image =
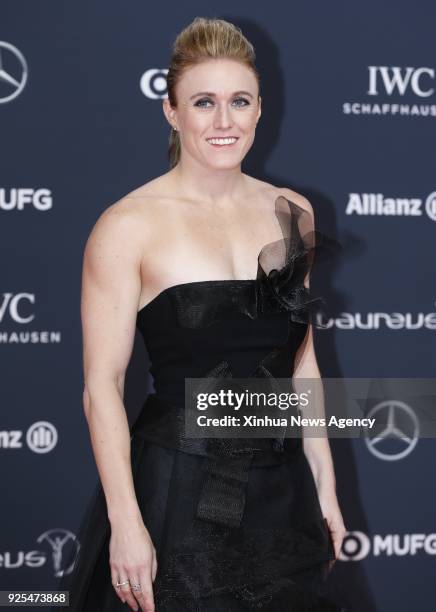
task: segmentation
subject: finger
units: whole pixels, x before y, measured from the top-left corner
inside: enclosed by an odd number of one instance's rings
[[[141,604],[143,612],[155,612],[154,598],[153,594],[153,590],[151,576],[151,566],[145,566],[140,573],[140,578],[138,582],[140,582],[141,588],[142,597]]]
[[[344,538],[343,532],[341,531],[340,533],[336,533],[334,534],[335,554],[336,559],[340,558],[340,554],[342,549],[342,545]]]
[[[155,549],[153,550],[152,567],[152,581],[154,582],[157,572],[157,557]]]
[[[136,601],[138,606],[141,611],[147,611],[146,599],[144,596],[144,591],[143,587],[144,581],[140,578],[140,571],[134,580],[131,580],[131,591]]]
[[[124,588],[120,586],[116,587],[117,583],[125,582],[128,578],[120,578],[120,573],[116,569],[111,567],[111,574],[112,584],[117,595],[123,603],[125,602],[125,598],[123,593],[122,592],[122,588]]]
[[[337,554],[335,544],[334,533],[331,528],[330,524],[327,518],[323,517],[327,531],[328,537],[330,541],[329,544],[333,546],[335,557],[337,557]]]
[[[135,597],[132,592],[131,589],[130,582],[134,582],[129,579],[129,584],[124,585],[121,587],[123,595],[127,604],[129,605],[131,609],[136,611],[139,610],[139,607]]]
[[[111,580],[114,590],[116,594],[121,600],[122,602],[122,597],[120,596],[119,589],[116,585],[118,581],[118,576],[116,573],[114,568],[110,567],[111,575]]]
[[[144,598],[142,590],[142,586],[141,581],[139,577],[139,571],[135,574],[130,574],[135,577],[130,579],[130,583],[131,593],[134,599],[138,609],[144,610]]]
[[[333,531],[331,534],[333,544],[335,559],[339,558],[338,557],[339,550],[338,547],[338,540],[337,536]]]

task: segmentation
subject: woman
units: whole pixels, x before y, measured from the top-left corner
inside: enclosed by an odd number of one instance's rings
[[[205,439],[191,440],[183,435],[185,378],[269,377],[319,378],[308,314],[314,301],[309,292],[309,257],[314,247],[313,210],[306,198],[290,189],[276,187],[242,173],[240,164],[253,144],[256,126],[261,116],[261,99],[252,46],[237,27],[223,20],[196,18],[176,39],[168,75],[168,99],[163,100],[163,110],[172,130],[170,141],[171,170],[127,195],[104,211],[89,236],[84,255],[82,301],[84,352],[84,406],[101,483],[79,538],[82,546],[69,587],[72,609],[111,612],[128,606],[134,610],[166,612],[196,610],[203,612],[255,609],[280,611],[339,610],[321,592],[326,573],[339,553],[345,530],[336,496],[333,466],[327,438],[268,439],[258,454],[248,445],[238,457],[225,446]],[[155,392],[150,395],[130,432],[123,403],[124,379],[132,349],[136,325],[143,336],[150,356]]]

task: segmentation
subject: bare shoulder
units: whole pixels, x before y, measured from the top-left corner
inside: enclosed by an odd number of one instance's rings
[[[311,202],[303,195],[289,188],[283,187],[278,188],[279,193],[308,212],[313,219],[314,213],[313,208]]]
[[[148,187],[155,181],[151,181],[150,183],[133,190],[108,206],[99,216],[88,238],[87,245],[93,245],[104,242],[120,249],[125,248],[133,254],[136,249],[138,254],[142,251],[143,245],[156,234],[157,225],[162,214],[162,206],[161,199],[157,193]]]
[[[281,187],[253,177],[247,177],[251,183],[251,187],[259,193],[265,196],[265,200],[269,202],[280,195],[285,197],[292,202],[296,204],[310,214],[313,219],[314,212],[313,208],[309,200],[303,195],[296,191],[286,187]]]
[[[88,237],[85,248],[85,255],[88,255],[101,253],[102,256],[110,252],[114,253],[124,251],[128,247],[127,251],[132,253],[137,237],[139,236],[138,227],[138,214],[134,207],[132,207],[128,201],[123,198],[117,202],[107,207],[98,217]]]

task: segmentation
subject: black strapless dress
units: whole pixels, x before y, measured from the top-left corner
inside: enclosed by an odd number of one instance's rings
[[[325,596],[325,583],[334,555],[332,540],[320,506],[312,472],[303,451],[302,438],[264,439],[263,451],[234,455],[227,445],[214,447],[210,440],[192,440],[183,435],[185,378],[266,376],[291,378],[296,353],[306,334],[312,309],[322,299],[313,297],[303,283],[315,251],[330,241],[314,229],[309,213],[281,195],[277,198],[274,210],[284,238],[266,245],[259,254],[256,280],[212,280],[188,282],[166,288],[137,313],[137,326],[148,348],[155,390],[149,394],[131,432],[131,461],[138,503],[157,552],[158,571],[153,586],[156,612],[228,612],[250,610],[266,612],[339,612],[340,608]],[[100,481],[78,534],[81,547],[72,573],[63,579],[59,588],[70,591],[70,609],[75,611],[110,612],[128,609],[119,599],[111,582],[108,545],[111,531]]]

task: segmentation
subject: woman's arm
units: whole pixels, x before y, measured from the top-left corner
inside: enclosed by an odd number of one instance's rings
[[[334,547],[336,560],[339,556],[346,530],[336,495],[336,485],[333,462],[326,427],[320,427],[315,431],[308,426],[307,430],[303,425],[303,449],[313,474],[323,515],[327,521]],[[293,386],[296,392],[299,392],[298,379],[310,379],[309,384],[312,388],[312,396],[316,396],[316,405],[313,416],[325,418],[323,391],[322,381],[314,352],[312,325],[309,325],[305,340],[299,350],[297,357],[297,365],[294,369],[293,379]],[[306,391],[307,383],[302,390]],[[310,381],[315,381],[312,385]]]
[[[91,440],[107,503],[109,518],[115,520],[121,516],[139,517],[139,510],[134,491],[130,463],[130,435],[123,401],[125,373],[133,347],[136,314],[141,290],[140,263],[141,254],[140,246],[134,238],[135,230],[132,215],[127,211],[112,208],[107,210],[100,216],[89,237],[85,248],[83,262],[81,312],[83,336],[84,389],[83,393],[84,409],[90,430]]]
[[[326,428],[320,427],[315,430],[309,427],[302,427],[303,437],[303,449],[313,474],[323,515],[327,520],[334,544],[336,559],[339,555],[346,530],[336,497],[336,484],[333,461]],[[314,380],[312,396],[316,397],[315,416],[325,418],[324,399],[322,380],[315,354],[312,325],[309,323],[305,338],[296,355],[292,379],[294,388],[298,393],[299,379]],[[313,208],[308,200],[299,194],[297,199],[294,194],[294,199],[310,216],[310,221],[306,225],[306,231],[315,230],[315,225]],[[310,288],[310,268],[304,280],[305,287]]]
[[[326,429],[321,427],[315,429],[308,427],[306,435],[304,435],[305,429],[303,426],[303,445],[305,454],[311,467],[319,494],[326,496],[336,494],[336,484],[332,457]],[[293,377],[294,384],[298,386],[297,379],[305,379],[316,380],[312,394],[316,396],[316,407],[313,416],[324,418],[325,414],[322,390],[322,383],[314,349],[312,325],[309,325],[306,337],[297,354]],[[317,434],[311,436],[310,433]]]
[[[151,589],[150,575],[156,570],[154,547],[149,546],[149,554],[145,555],[149,536],[143,523],[134,488],[130,455],[130,431],[123,401],[125,374],[133,346],[137,313],[141,290],[140,268],[144,245],[144,221],[138,218],[138,213],[128,200],[122,200],[105,210],[95,225],[86,243],[83,261],[81,309],[83,337],[84,388],[83,393],[84,410],[89,428],[93,451],[105,496],[112,533],[111,548],[112,581],[131,579],[139,580],[148,602]],[[116,593],[134,609],[139,609],[130,591],[117,589]],[[154,610],[151,604],[143,610]]]

